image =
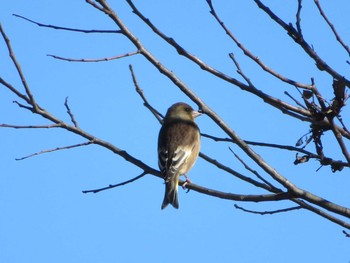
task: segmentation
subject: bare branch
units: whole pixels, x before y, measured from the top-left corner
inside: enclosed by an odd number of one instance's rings
[[[4,79],[0,77],[0,82],[2,85],[6,87],[17,96],[22,99],[26,101],[29,105],[30,101],[29,98],[25,95],[20,92],[9,83],[4,80]]]
[[[245,75],[240,66],[233,53],[230,53],[229,56],[233,61],[237,69],[237,73],[241,75],[248,84],[250,86],[254,86],[250,79]]]
[[[20,108],[23,108],[28,110],[34,113],[36,112],[34,108],[30,106],[25,105],[17,101],[13,101],[13,103],[17,104]]]
[[[302,4],[302,0],[298,0],[298,6],[296,16],[296,24],[297,30],[300,36],[301,35],[302,37],[301,21],[301,14]]]
[[[270,187],[272,189],[278,189],[274,186],[260,175],[256,170],[254,170],[250,167],[230,148],[232,147],[229,147],[229,149],[239,161],[240,162],[242,163],[245,168],[246,169],[256,176],[258,178],[264,183]]]
[[[87,4],[88,3],[98,10],[102,12],[105,12],[106,10],[95,2],[94,0],[86,0]]]
[[[148,173],[144,171],[139,175],[129,180],[116,184],[112,185],[111,183],[109,186],[97,189],[89,190],[84,190],[81,192],[85,194],[88,193],[97,193],[102,191],[107,190],[121,186],[131,183],[141,178],[147,174]]]
[[[0,32],[5,42],[11,59],[16,68],[17,72],[19,75],[26,92],[27,95],[29,99],[22,95],[21,98],[26,100],[27,103],[32,105],[33,106],[33,110],[38,110],[38,108],[35,101],[33,96],[30,90],[25,77],[22,71],[20,64],[18,63],[14,53],[11,45],[10,40],[7,36],[2,27],[1,22],[0,24]],[[6,87],[10,88],[9,86]]]
[[[301,206],[296,206],[288,208],[275,210],[271,211],[259,211],[249,210],[235,204],[234,207],[245,212],[256,214],[263,215],[269,214],[270,215],[278,213],[294,211],[294,210],[298,210],[304,208]]]
[[[78,128],[79,127],[77,122],[76,121],[74,116],[68,104],[68,95],[65,100],[65,103],[64,104],[67,110],[67,112],[71,119],[71,121],[74,125],[74,126]]]
[[[20,125],[4,124],[0,124],[0,127],[6,128],[23,129],[40,129],[45,128],[43,129],[54,128],[58,128],[62,126],[58,124],[44,125]]]
[[[344,236],[350,238],[350,233],[349,233],[344,230],[342,232],[346,235]]]
[[[302,148],[300,148],[292,146],[284,145],[270,143],[258,142],[245,140],[243,141],[249,145],[257,146],[274,148],[284,150],[299,152],[305,154],[309,158],[318,159],[322,165],[328,165],[336,167],[350,167],[350,164],[343,162],[331,159],[330,157],[320,156],[322,155],[315,154]],[[228,138],[221,138],[206,134],[202,133],[201,132],[201,136],[204,137],[211,139],[218,142],[220,141],[233,143],[232,139]]]
[[[314,0],[314,2],[316,5],[321,15],[324,19],[331,29],[333,33],[336,38],[336,39],[346,51],[350,57],[350,49],[348,45],[346,45],[336,30],[334,26],[330,21],[324,12],[318,0]]]
[[[223,170],[246,182],[247,182],[257,187],[262,188],[268,191],[276,193],[280,193],[283,191],[282,190],[272,186],[272,185],[269,184],[269,185],[262,183],[261,183],[234,170],[229,167],[226,166],[214,159],[201,152],[198,155],[206,161],[214,165],[221,170]]]
[[[52,29],[69,31],[85,33],[121,33],[121,31],[119,30],[92,30],[80,29],[65,27],[40,23],[25,17],[17,14],[13,14],[13,16],[20,18],[29,22],[37,25],[41,27],[51,28]]]
[[[136,51],[132,52],[120,55],[109,57],[93,59],[81,58],[83,59],[67,58],[55,55],[49,54],[47,56],[60,60],[71,62],[104,62],[118,59],[135,55],[139,54],[139,51]]]
[[[192,183],[189,183],[185,185],[187,189],[194,190],[200,193],[216,197],[223,199],[236,201],[255,202],[265,202],[274,201],[287,200],[293,197],[287,192],[283,192],[274,194],[256,195],[245,195],[229,193],[224,192],[211,189],[196,185]],[[178,184],[182,186],[185,183],[182,181]]]
[[[306,110],[308,109],[297,100],[290,95],[286,90],[284,93],[285,94],[294,101],[297,105]]]
[[[14,159],[17,161],[23,160],[28,158],[36,156],[41,154],[48,153],[61,150],[65,150],[74,148],[79,147],[86,146],[94,143],[93,141],[89,141],[87,142],[73,145],[61,147],[52,148],[54,149],[43,150],[39,152],[34,153],[24,157]]]
[[[164,122],[161,120],[165,117],[162,114],[149,104],[149,103],[143,92],[143,91],[140,87],[136,78],[132,65],[130,63],[129,67],[132,77],[133,81],[136,91],[140,96],[144,103],[143,104],[146,108],[150,110],[150,111],[160,123]]]

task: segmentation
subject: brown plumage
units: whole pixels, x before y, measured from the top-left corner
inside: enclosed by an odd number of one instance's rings
[[[180,102],[171,106],[168,110],[159,133],[158,142],[158,164],[165,181],[165,196],[161,208],[163,209],[170,203],[173,207],[178,208],[178,183],[180,175],[186,175],[188,171],[192,168],[198,156],[200,147],[200,134],[198,126],[193,119],[201,114],[196,111],[194,111],[192,107],[185,103]]]

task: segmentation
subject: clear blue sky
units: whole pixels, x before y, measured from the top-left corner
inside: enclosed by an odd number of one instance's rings
[[[191,192],[180,191],[180,210],[170,208],[160,211],[164,188],[162,180],[149,175],[129,185],[96,194],[82,194],[82,190],[99,188],[135,177],[142,172],[116,155],[98,146],[90,146],[41,155],[21,161],[15,159],[42,150],[85,142],[82,138],[62,130],[24,130],[0,129],[1,142],[0,157],[1,168],[0,183],[0,263],[41,262],[246,262],[350,262],[350,240],[341,233],[342,228],[308,211],[297,211],[269,216],[247,214],[234,208],[234,203]],[[52,54],[72,58],[103,58],[134,51],[134,47],[121,35],[83,34],[40,28],[11,15],[15,13],[44,23],[84,29],[116,29],[110,19],[82,1],[5,1],[0,8],[0,20],[9,37],[30,86],[40,105],[63,120],[70,121],[63,104],[67,95],[76,119],[84,130],[121,148],[155,168],[157,164],[156,145],[159,127],[158,121],[142,106],[142,101],[135,92],[128,66],[132,64],[139,82],[150,102],[163,113],[173,102],[184,101],[194,105],[170,82],[139,55],[114,61],[97,63],[71,63],[52,59],[45,55]],[[110,1],[115,10],[151,52],[173,71],[226,121],[243,139],[292,145],[304,134],[308,132],[308,124],[295,121],[266,106],[261,100],[207,74],[177,55],[149,30],[133,13],[125,1]],[[173,1],[140,1],[134,2],[161,30],[178,40],[184,47],[218,69],[239,78],[227,53],[234,52],[244,71],[259,88],[291,103],[282,92],[287,91],[297,98],[297,91],[265,74],[245,57],[221,30],[210,14],[206,1]],[[330,87],[332,80],[325,74],[318,72],[313,64],[279,27],[274,24],[250,1],[237,1],[233,4],[222,4],[214,2],[219,14],[240,40],[271,67],[291,78],[307,84],[312,76],[325,97],[332,98]],[[326,167],[315,173],[320,164],[313,162],[300,166],[293,166],[295,154],[259,148],[253,148],[287,178],[301,187],[350,208],[349,170],[334,174]],[[305,37],[332,66],[344,74],[349,71],[346,54],[337,44],[312,2],[308,1],[303,7],[302,22]],[[240,194],[256,194],[261,192],[220,171],[200,159],[189,175],[194,183],[216,189]],[[50,123],[11,103],[18,98],[0,86],[0,122],[21,125]],[[245,174],[250,175],[228,150],[228,145],[255,169],[261,172],[235,145],[219,144],[202,138],[202,151]],[[344,0],[330,3],[322,2],[324,9],[343,37],[345,42],[350,43],[348,18],[350,2]],[[5,44],[0,40],[0,76],[20,88],[20,81],[8,56]],[[277,13],[290,22],[295,22],[296,1],[281,1],[273,6]],[[285,203],[238,203],[246,208],[262,211],[283,208],[294,204]],[[197,119],[202,132],[218,136],[224,136],[205,115]],[[342,158],[332,139],[324,145],[330,155]],[[347,108],[342,116],[347,122],[350,114]]]

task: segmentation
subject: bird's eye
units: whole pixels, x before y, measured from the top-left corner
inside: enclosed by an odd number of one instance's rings
[[[186,107],[185,110],[186,112],[190,112],[192,110],[190,108]]]

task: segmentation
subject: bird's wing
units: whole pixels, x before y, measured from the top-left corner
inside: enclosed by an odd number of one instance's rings
[[[174,152],[172,156],[168,156],[168,151],[164,149],[159,151],[159,167],[161,167],[161,170],[164,175],[165,181],[167,181],[172,177],[179,171],[186,161],[188,157],[191,153],[191,149],[187,147],[178,147]]]

